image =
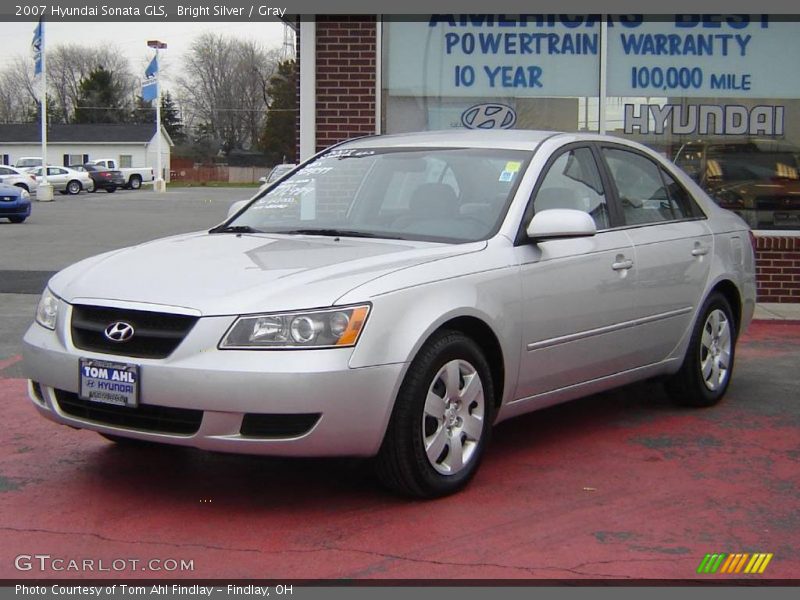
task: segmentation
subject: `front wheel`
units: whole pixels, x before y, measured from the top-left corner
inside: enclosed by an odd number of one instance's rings
[[[666,382],[667,390],[676,403],[688,406],[707,407],[718,403],[725,393],[729,384],[734,364],[737,331],[732,309],[728,301],[722,294],[715,292],[706,300],[692,334],[685,358],[680,370]]]
[[[117,190],[116,186],[110,186],[106,188],[106,191],[109,193],[113,193]]]
[[[77,195],[81,191],[82,187],[80,182],[73,180],[67,183],[66,192],[71,195]]]
[[[377,476],[387,487],[406,495],[424,498],[438,497],[454,493],[465,486],[475,474],[489,441],[494,411],[494,389],[489,366],[480,348],[472,339],[457,331],[442,331],[428,341],[411,364],[400,389],[385,437],[376,462]]]
[[[24,222],[25,221],[27,217],[13,216],[12,217],[8,217],[10,222],[15,224],[19,224]]]

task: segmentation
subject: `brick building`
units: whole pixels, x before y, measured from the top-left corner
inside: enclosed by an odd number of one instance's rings
[[[489,109],[509,116],[494,126],[608,133],[641,141],[674,160],[720,203],[741,213],[756,233],[759,301],[800,303],[800,75],[773,69],[775,51],[800,54],[800,37],[797,22],[773,20],[766,16],[680,15],[652,22],[639,15],[487,15],[431,15],[410,19],[394,19],[377,15],[303,17],[297,28],[300,122],[298,137],[299,156],[304,159],[334,143],[357,136],[428,129],[486,126]],[[722,49],[723,37],[739,46]]]

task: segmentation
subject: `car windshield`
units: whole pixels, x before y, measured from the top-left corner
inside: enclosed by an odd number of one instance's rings
[[[25,168],[39,166],[41,165],[41,159],[30,159],[21,159],[17,162],[15,166],[19,168]]]
[[[497,231],[521,176],[532,153],[525,151],[467,148],[334,148],[307,165],[279,184],[260,194],[246,210],[221,230],[226,231],[332,235],[453,242],[475,241],[488,238]]]

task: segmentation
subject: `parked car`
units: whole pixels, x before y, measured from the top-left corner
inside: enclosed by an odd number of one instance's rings
[[[264,184],[272,183],[298,166],[295,164],[287,164],[280,164],[275,166],[263,177],[259,178],[259,182],[263,185]]]
[[[92,180],[93,186],[86,191],[93,192],[102,189],[109,193],[114,193],[117,189],[125,186],[125,180],[121,172],[117,170],[111,170],[99,167],[93,164],[71,166],[70,168],[80,172],[81,171],[86,172]]]
[[[280,183],[230,207],[230,216],[217,227],[91,257],[56,274],[48,283],[23,343],[31,400],[42,415],[58,423],[97,431],[110,439],[174,444],[218,451],[287,456],[374,456],[380,480],[402,493],[424,498],[452,493],[470,481],[486,451],[492,425],[517,415],[646,378],[663,378],[677,403],[705,407],[720,402],[731,380],[737,340],[752,318],[755,304],[754,254],[747,225],[737,216],[720,208],[675,165],[643,146],[614,137],[549,132],[477,130],[360,138],[317,155]]]
[[[121,168],[114,159],[105,158],[91,161],[86,164],[96,166],[97,168],[107,170],[119,172],[123,182],[123,187],[127,189],[140,189],[143,183],[152,183],[154,180],[153,168]]]
[[[17,168],[5,165],[0,165],[0,183],[4,183],[17,186],[31,193],[35,193],[38,187],[38,182],[35,176],[27,172]]]
[[[22,188],[17,186],[0,183],[0,218],[6,218],[13,223],[22,223],[31,215],[31,205],[29,192]]]
[[[91,178],[87,172],[77,171],[68,167],[63,167],[47,166],[47,180],[54,190],[58,191],[63,194],[75,195],[84,190],[92,189],[94,184]],[[31,173],[35,176],[40,186],[43,180],[42,173],[42,166],[32,170]]]
[[[752,228],[785,229],[800,229],[800,147],[776,140],[766,139],[753,139],[736,141],[714,139],[702,141],[695,141],[684,144],[677,153],[675,163],[687,172],[719,205],[740,215]]]
[[[21,157],[15,162],[14,167],[21,170],[28,171],[42,166],[42,157]]]

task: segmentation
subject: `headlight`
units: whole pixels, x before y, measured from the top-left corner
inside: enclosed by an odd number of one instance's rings
[[[55,329],[58,311],[58,307],[59,299],[46,287],[41,297],[37,307],[35,321],[44,327],[51,330]]]
[[[30,194],[27,190],[23,189],[21,189],[21,197],[26,200],[29,200],[30,198]]]
[[[271,348],[315,348],[350,347],[355,345],[364,326],[369,310],[369,305],[363,305],[320,310],[275,314],[269,314],[239,317],[220,342],[220,349]]]

